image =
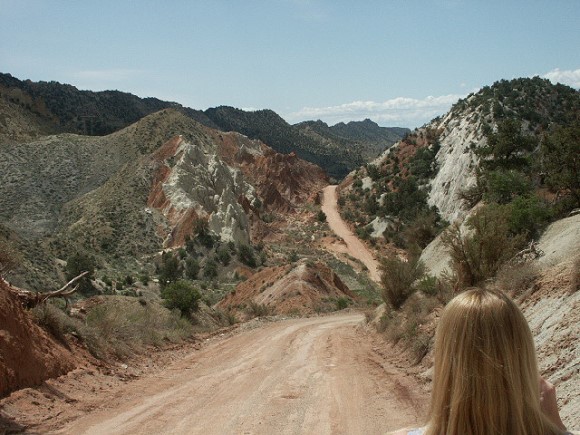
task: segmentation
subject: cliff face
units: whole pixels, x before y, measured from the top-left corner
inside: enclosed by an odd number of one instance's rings
[[[481,124],[474,121],[477,112],[467,113],[459,117],[450,112],[440,123],[436,123],[431,127],[442,132],[439,138],[440,148],[437,154],[436,159],[438,170],[435,176],[430,183],[430,188],[427,201],[429,205],[437,207],[442,218],[449,222],[464,218],[468,210],[459,197],[461,191],[476,184],[476,170],[478,163],[478,159],[473,150],[486,144],[487,141],[482,131]]]
[[[53,339],[30,318],[30,314],[24,310],[16,295],[4,280],[0,277],[0,356],[0,398],[12,390],[36,385],[46,379],[58,376],[71,370],[75,367],[76,363],[71,353]]]

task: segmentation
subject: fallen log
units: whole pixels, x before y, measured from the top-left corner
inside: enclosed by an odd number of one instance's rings
[[[60,289],[48,292],[34,292],[22,289],[14,289],[17,296],[24,307],[30,309],[42,303],[45,303],[48,299],[58,297],[63,297],[68,307],[68,301],[67,297],[71,295],[77,291],[79,286],[77,285],[70,289],[67,289],[80,279],[89,273],[87,270],[72,279]]]

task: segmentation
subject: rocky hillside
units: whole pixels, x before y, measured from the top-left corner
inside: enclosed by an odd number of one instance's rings
[[[562,216],[573,207],[578,198],[577,169],[573,168],[574,157],[578,152],[577,140],[573,139],[580,118],[580,93],[574,89],[538,78],[498,82],[457,102],[447,114],[414,131],[372,163],[350,175],[342,189],[344,203],[343,216],[358,228],[359,235],[382,239],[383,235],[401,246],[417,242],[422,249],[444,225],[442,221],[452,222],[465,217],[467,212],[482,198],[507,203],[518,197],[531,197],[552,203],[552,216]],[[427,224],[436,231],[425,230],[421,240],[406,240]],[[557,167],[566,169],[567,181],[557,180],[560,171]],[[557,162],[558,155],[565,156],[563,162]],[[563,143],[569,144],[563,148],[556,150]]]
[[[572,428],[578,425],[578,371],[579,321],[574,311],[578,304],[578,284],[580,221],[575,211],[580,205],[580,182],[578,168],[580,149],[580,91],[534,78],[498,82],[456,103],[447,114],[414,131],[370,164],[349,175],[340,187],[343,216],[349,219],[360,236],[370,241],[385,259],[383,273],[384,298],[388,303],[377,319],[377,326],[425,365],[425,378],[430,378],[430,350],[439,310],[456,292],[471,286],[497,287],[509,293],[521,306],[533,332],[542,374],[557,386],[562,419]],[[404,278],[408,281],[403,289],[399,284]]]
[[[236,133],[223,133],[201,125],[179,111],[168,109],[151,115],[124,129],[104,137],[91,137],[68,134],[52,136],[14,146],[7,144],[0,146],[2,167],[1,200],[3,237],[24,256],[21,285],[35,288],[56,283],[58,267],[46,258],[66,258],[77,251],[88,252],[102,262],[121,264],[154,254],[161,249],[183,246],[198,221],[207,222],[210,234],[223,243],[245,244],[259,242],[253,234],[265,234],[267,225],[262,217],[274,213],[292,213],[296,205],[311,201],[327,182],[324,172],[319,168],[292,155],[278,154],[263,144]]]
[[[117,91],[94,92],[90,91],[80,91],[73,86],[54,82],[33,82],[29,80],[22,81],[8,74],[0,73],[0,100],[5,108],[9,104],[18,106],[40,122],[37,131],[29,133],[46,134],[64,132],[93,135],[106,135],[132,124],[147,115],[165,108],[178,106],[177,104],[163,101],[153,98],[147,98],[143,99],[131,94]],[[7,113],[4,124],[7,129],[3,134],[2,140],[13,139],[18,140],[23,133],[20,129],[8,124]]]
[[[91,92],[79,90],[73,86],[54,82],[33,82],[29,80],[22,81],[8,74],[0,74],[0,143],[5,144],[25,142],[48,135],[63,133],[93,136],[104,136],[125,128],[146,116],[163,109],[172,108],[180,111],[188,117],[210,128],[241,133],[253,139],[259,139],[278,152],[285,154],[294,152],[301,158],[323,167],[330,176],[341,179],[350,171],[377,155],[402,137],[406,130],[397,128],[389,129],[380,127],[368,120],[360,123],[340,124],[329,129],[323,128],[314,133],[308,126],[291,126],[272,110],[263,110],[250,112],[223,106],[202,111],[184,107],[177,103],[164,101],[154,98],[140,98],[132,94],[116,91]]]
[[[244,315],[244,310],[252,310],[270,314],[310,315],[316,313],[332,311],[347,305],[357,298],[335,273],[326,264],[303,261],[298,264],[267,268],[255,274],[246,281],[238,285],[235,291],[229,294],[219,302],[218,307]]]
[[[209,119],[223,131],[236,131],[255,139],[259,139],[281,153],[295,152],[300,157],[321,166],[329,175],[341,180],[348,172],[375,157],[402,137],[407,129],[398,129],[382,128],[371,121],[329,127],[321,121],[300,123],[294,126],[290,125],[274,112],[270,110],[262,110],[250,112],[225,106],[209,109],[204,112]]]

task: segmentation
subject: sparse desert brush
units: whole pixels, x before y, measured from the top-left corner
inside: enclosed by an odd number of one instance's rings
[[[33,308],[31,312],[37,323],[50,333],[53,337],[62,342],[66,340],[66,334],[73,332],[77,333],[82,327],[82,323],[78,320],[70,317],[61,309],[56,306],[53,302],[47,301],[46,303],[42,303]]]
[[[412,257],[406,261],[394,256],[383,259],[381,266],[381,282],[383,289],[382,296],[384,301],[394,309],[399,309],[406,300],[415,290],[413,283],[423,275],[424,271],[423,263],[416,257]]]
[[[188,321],[180,316],[179,310],[171,311],[154,301],[148,301],[144,305],[136,299],[126,297],[115,296],[107,298],[100,304],[89,310],[86,317],[86,325],[92,329],[95,336],[105,344],[103,351],[107,353],[112,353],[119,357],[125,357],[132,352],[138,352],[144,345],[159,345],[165,341],[176,342],[191,335],[192,327]]]
[[[513,264],[509,263],[503,266],[499,271],[496,278],[496,285],[508,293],[514,298],[520,296],[527,290],[531,288],[538,277],[538,269],[533,263],[529,262]]]
[[[342,310],[347,308],[348,307],[349,301],[348,299],[344,297],[341,297],[337,299],[337,310]]]
[[[271,308],[264,304],[260,304],[255,302],[256,301],[250,301],[247,306],[246,310],[248,314],[252,317],[262,317],[270,315],[272,312]]]
[[[0,239],[0,276],[4,275],[16,267],[21,263],[23,259],[21,255],[16,252],[6,241]]]
[[[415,363],[419,363],[429,351],[432,340],[432,334],[429,330],[425,330],[424,325],[429,321],[430,315],[441,303],[436,297],[426,296],[418,292],[416,292],[405,302],[399,310],[390,309],[381,317],[377,326],[377,332],[384,333],[388,340],[396,344],[398,343],[408,350]]]
[[[79,338],[93,356],[100,358],[105,357],[105,341],[98,331],[76,318],[70,316],[66,313],[53,302],[48,302],[38,305],[31,310],[31,312],[38,324],[46,330],[56,339],[61,342],[66,342],[66,334],[73,334]]]

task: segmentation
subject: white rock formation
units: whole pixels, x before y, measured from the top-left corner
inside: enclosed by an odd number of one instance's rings
[[[472,150],[485,144],[487,140],[481,132],[480,126],[474,121],[475,113],[458,117],[450,111],[445,119],[439,124],[432,126],[437,129],[443,129],[440,139],[441,147],[437,154],[436,158],[439,168],[438,172],[430,184],[430,191],[427,204],[438,208],[442,217],[449,222],[464,218],[468,210],[460,199],[459,194],[462,190],[474,186],[476,182],[475,170],[477,165],[477,158]]]
[[[207,145],[201,144],[190,144],[184,141],[180,145],[176,152],[176,161],[169,176],[163,185],[163,190],[171,208],[178,212],[185,212],[189,209],[193,208],[199,216],[207,216],[209,220],[209,229],[220,237],[224,241],[233,241],[237,243],[248,243],[250,239],[248,218],[238,200],[242,194],[252,201],[254,197],[254,187],[244,181],[240,172],[224,164],[217,156],[214,150],[208,149]]]

